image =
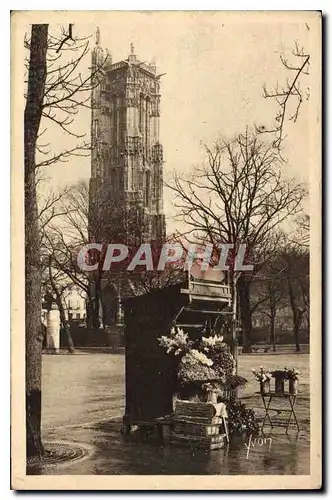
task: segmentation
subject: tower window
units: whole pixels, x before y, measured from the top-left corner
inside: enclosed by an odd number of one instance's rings
[[[142,134],[143,133],[144,125],[144,98],[141,94],[140,98],[140,102],[139,119],[139,130]]]
[[[145,175],[146,175],[145,195],[145,206],[149,206],[150,194],[150,171],[148,170]]]

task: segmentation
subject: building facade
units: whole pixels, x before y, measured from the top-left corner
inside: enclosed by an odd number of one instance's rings
[[[66,291],[63,296],[63,298],[65,305],[65,309],[66,319],[69,321],[75,321],[81,323],[85,326],[86,314],[86,298],[84,293],[78,286],[72,285]]]
[[[71,284],[66,287],[62,293],[62,302],[64,309],[65,317],[68,322],[74,321],[85,325],[86,319],[86,297],[83,291],[77,286]],[[45,303],[43,303],[42,312],[42,322],[46,327],[47,321],[47,314],[51,307],[51,304],[47,308]]]

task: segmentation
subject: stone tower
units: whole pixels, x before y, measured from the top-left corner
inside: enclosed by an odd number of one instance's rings
[[[101,48],[99,29],[97,29],[96,43],[92,53],[91,71],[93,75],[106,58],[102,73],[93,78],[95,86],[92,96],[91,140],[92,146],[90,197],[95,202],[107,199],[119,209],[125,208],[127,213],[139,213],[141,230],[140,241],[164,242],[165,238],[165,217],[163,211],[163,148],[159,141],[160,101],[160,75],[156,75],[156,67],[154,63],[147,64],[139,60],[131,43],[129,58],[113,64],[110,52]],[[120,212],[112,211],[114,217],[120,217]],[[133,240],[128,233],[128,243]]]
[[[135,248],[143,242],[147,242],[160,246],[165,240],[165,217],[163,211],[163,149],[159,139],[160,103],[160,79],[161,75],[157,75],[155,62],[147,64],[138,59],[132,43],[128,59],[113,63],[111,53],[101,48],[99,28],[97,29],[95,45],[92,51],[91,67],[93,90],[91,100],[91,141],[92,145],[90,191],[90,240],[102,243],[124,243]],[[103,325],[118,325],[121,314],[121,299],[133,293],[135,286],[135,273],[127,273],[123,270],[112,269],[108,272],[104,272],[98,284],[91,275],[92,295],[103,310]],[[92,227],[98,227],[97,235]],[[106,206],[106,213],[101,214]],[[97,71],[101,66],[103,71]]]

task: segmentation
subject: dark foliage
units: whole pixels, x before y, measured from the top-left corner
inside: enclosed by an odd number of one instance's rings
[[[252,409],[247,409],[244,404],[239,401],[235,400],[229,400],[226,404],[228,415],[228,421],[229,433],[232,434],[238,435],[246,433],[255,435],[259,432],[259,428],[256,416]]]

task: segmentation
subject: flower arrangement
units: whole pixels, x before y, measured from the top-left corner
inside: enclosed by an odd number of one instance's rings
[[[193,342],[188,339],[188,334],[184,333],[184,331],[180,328],[171,327],[170,334],[169,336],[163,336],[158,339],[160,346],[166,349],[166,352],[169,353],[173,352],[177,356],[181,354],[185,354],[190,348]]]
[[[234,358],[230,352],[228,346],[223,341],[223,337],[219,335],[215,335],[212,337],[202,337],[200,346],[203,351],[208,353],[209,357],[213,359],[215,367],[224,374],[226,379],[234,374],[235,370],[235,362]]]
[[[256,369],[252,369],[252,373],[254,374],[255,378],[258,382],[263,383],[271,380],[272,376],[272,374],[271,372],[264,369],[263,366],[260,366],[260,370],[258,372]]]
[[[188,383],[198,381],[202,381],[211,380],[219,378],[219,373],[218,375],[213,367],[212,369],[213,361],[208,358],[202,353],[196,350],[192,350],[192,351],[186,354],[181,360],[179,367],[178,376],[182,383]]]
[[[181,383],[185,384],[197,381],[201,382],[215,380],[224,381],[235,372],[235,361],[227,346],[223,341],[223,336],[215,334],[214,336],[203,337],[195,341],[190,340],[187,334],[182,329],[175,326],[171,328],[169,336],[163,336],[158,339],[160,346],[164,348],[168,354],[172,353],[173,355],[181,357],[179,365],[178,376]]]
[[[213,337],[206,337],[202,336],[201,343],[202,341],[202,346],[204,351],[209,351],[209,349],[216,347],[219,343],[219,345],[223,343],[223,337],[218,335],[214,335]]]
[[[285,378],[288,380],[299,380],[299,376],[300,374],[299,370],[293,368],[291,369],[287,369],[289,368],[285,367]]]
[[[300,373],[299,370],[292,368],[290,369],[286,367],[285,369],[286,379],[288,380],[289,384],[289,394],[295,395],[298,393],[299,377]]]

